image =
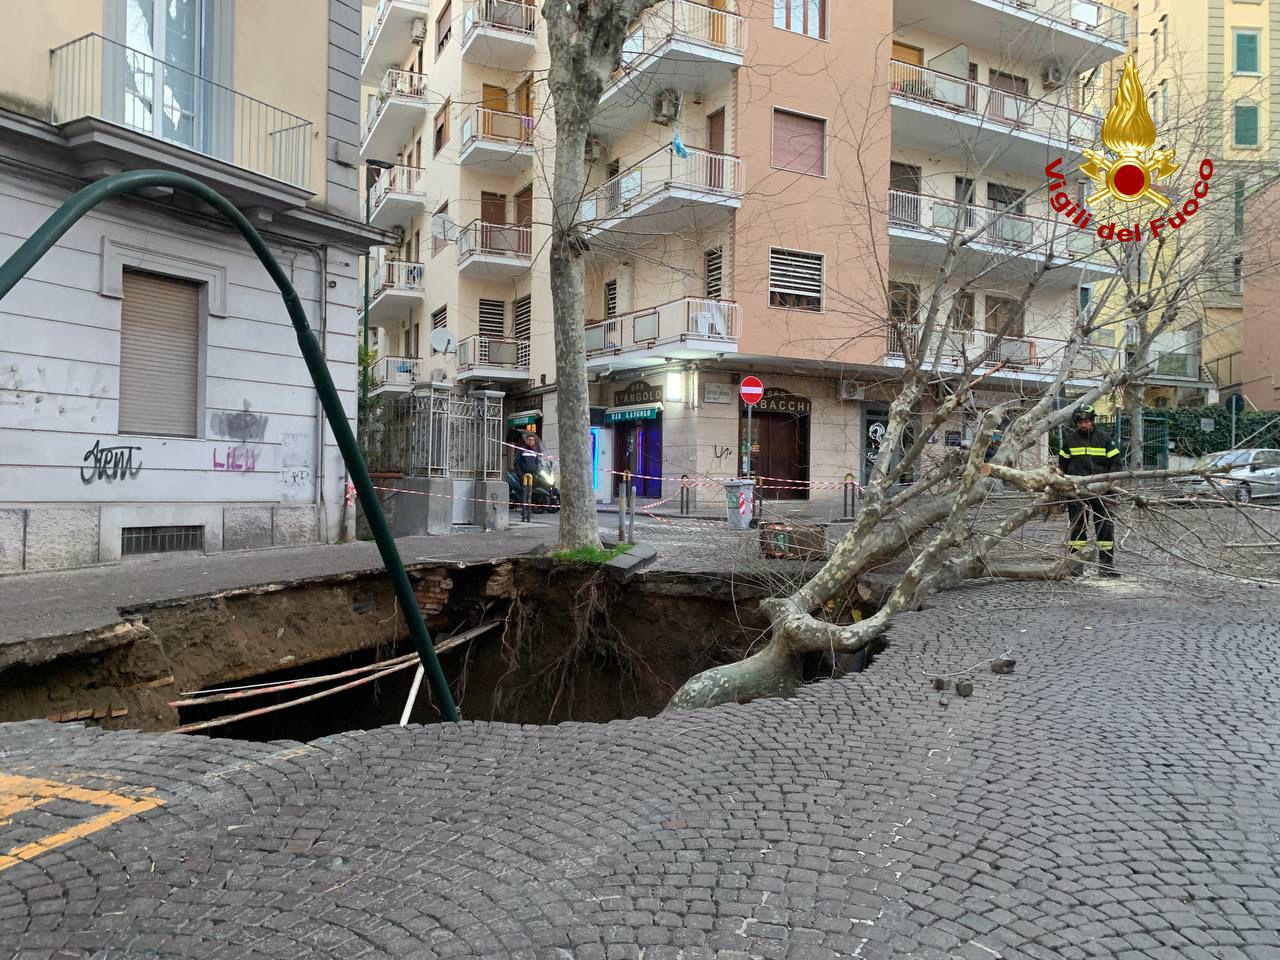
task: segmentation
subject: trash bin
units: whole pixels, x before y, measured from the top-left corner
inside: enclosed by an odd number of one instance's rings
[[[731,528],[748,530],[754,515],[754,481],[747,479],[725,480],[726,505],[727,519]]]

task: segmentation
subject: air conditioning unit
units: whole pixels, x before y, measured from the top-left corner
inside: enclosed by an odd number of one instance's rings
[[[657,123],[665,125],[674,123],[678,116],[680,101],[680,93],[673,91],[665,91],[657,96],[654,103],[653,118]]]
[[[861,383],[854,381],[841,380],[838,385],[838,399],[842,401],[862,401],[865,397],[865,385]]]
[[[1060,61],[1053,60],[1044,62],[1041,68],[1041,82],[1044,89],[1049,92],[1060,88],[1068,81],[1068,74],[1064,65]]]
[[[421,19],[415,19],[412,24],[411,37],[411,42],[416,45],[421,45],[426,41],[427,31],[425,20]]]
[[[597,139],[592,138],[587,140],[584,151],[584,160],[588,163],[598,162],[604,159],[607,153],[607,149],[605,143]]]

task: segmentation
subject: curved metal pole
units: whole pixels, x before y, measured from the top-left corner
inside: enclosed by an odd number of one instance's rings
[[[172,188],[192,194],[218,210],[239,230],[278,288],[296,333],[301,352],[318,393],[328,422],[348,469],[407,623],[411,639],[424,666],[434,698],[446,720],[457,722],[460,718],[405,569],[378,500],[364,460],[332,380],[322,349],[311,329],[303,307],[291,283],[260,234],[239,210],[214,189],[190,177],[165,171],[145,170],[113,175],[84,188],[72,196],[0,266],[0,299],[4,298],[13,287],[72,226],[94,207],[116,196],[154,187]]]

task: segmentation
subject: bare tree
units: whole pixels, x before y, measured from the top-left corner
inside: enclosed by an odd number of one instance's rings
[[[601,546],[594,502],[589,445],[590,411],[585,355],[583,258],[586,248],[579,213],[588,178],[584,152],[593,115],[612,72],[619,67],[626,30],[637,17],[657,0],[552,0],[545,5],[550,61],[548,84],[555,116],[556,149],[552,182],[552,211],[550,264],[557,389],[557,414],[561,440],[562,510],[560,516],[560,547]]]

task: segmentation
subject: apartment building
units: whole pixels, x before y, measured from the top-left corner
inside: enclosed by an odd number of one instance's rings
[[[79,222],[0,304],[0,571],[72,566],[173,551],[204,551],[337,540],[353,527],[343,463],[330,436],[281,299],[257,258],[222,218],[181,193],[155,192],[102,204]],[[357,266],[372,241],[387,240],[360,217],[358,176],[360,7],[354,0],[48,0],[8,5],[0,52],[0,231],[7,256],[77,189],[114,172],[156,168],[189,174],[219,190],[259,226],[299,292],[349,412],[355,415]]]
[[[1188,156],[1188,144],[1214,160],[1214,199],[1197,225],[1214,252],[1215,267],[1198,282],[1187,330],[1175,335],[1185,339],[1186,369],[1171,356],[1147,397],[1154,405],[1171,405],[1242,392],[1243,296],[1248,280],[1245,264],[1246,200],[1276,172],[1280,146],[1272,135],[1272,106],[1280,84],[1280,5],[1271,0],[1113,0],[1130,14],[1129,48],[1139,64],[1154,120],[1179,150],[1183,163],[1198,162],[1202,155]],[[1193,382],[1197,373],[1203,382],[1198,390]]]
[[[865,477],[875,462],[903,344],[885,336],[885,304],[900,320],[914,315],[935,282],[947,232],[958,220],[989,225],[944,292],[968,321],[959,324],[959,353],[979,348],[1016,305],[1019,286],[1052,243],[1055,267],[1021,319],[993,386],[1007,390],[1045,378],[1037,371],[1060,351],[1075,307],[1097,272],[1088,238],[1050,218],[1042,185],[1044,163],[1096,142],[1100,120],[1075,110],[1073,75],[1124,53],[1125,15],[1086,0],[828,3],[823,0],[660,0],[632,27],[620,67],[604,91],[586,150],[591,172],[581,206],[588,242],[587,331],[598,497],[610,500],[617,484],[609,471],[632,470],[642,498],[667,498],[679,490],[670,478],[751,474],[774,478],[766,497],[830,496],[847,474]],[[545,94],[546,34],[536,7],[510,0],[386,0],[366,8],[364,156],[372,224],[400,232],[401,242],[371,259],[369,322],[379,337],[375,381],[384,396],[435,381],[504,392],[509,428],[538,430],[551,452],[558,447],[546,244],[553,127]],[[749,373],[767,386],[749,438],[736,384]],[[433,352],[432,332],[445,327],[457,338],[457,349]],[[939,445],[964,443],[964,423],[938,437]]]

